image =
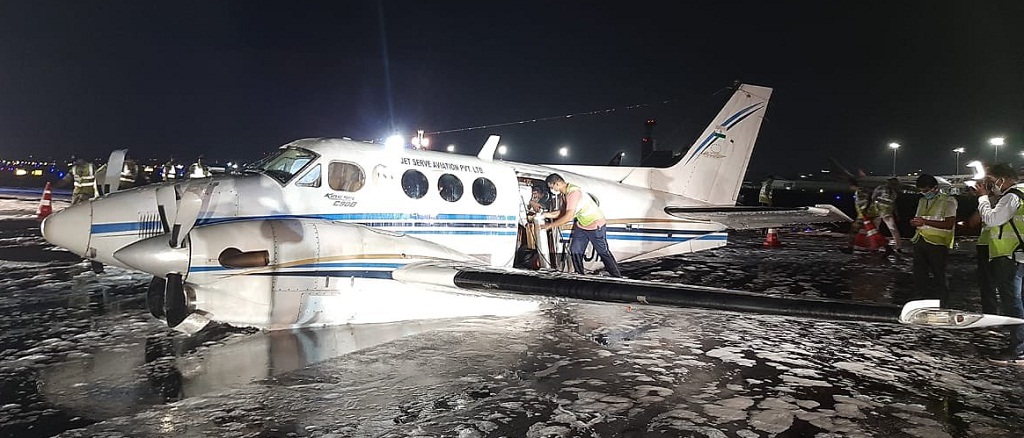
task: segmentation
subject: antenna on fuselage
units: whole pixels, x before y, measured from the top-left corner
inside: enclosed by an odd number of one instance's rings
[[[478,154],[478,158],[482,160],[489,161],[493,161],[494,154],[500,140],[500,136],[496,135],[490,135]]]

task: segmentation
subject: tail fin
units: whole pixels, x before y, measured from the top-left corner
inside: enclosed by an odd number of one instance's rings
[[[696,141],[673,166],[630,175],[621,182],[653,188],[684,196],[712,205],[734,205],[738,195],[772,90],[771,88],[742,84],[737,88],[732,97]],[[646,178],[648,181],[636,181],[635,177]]]

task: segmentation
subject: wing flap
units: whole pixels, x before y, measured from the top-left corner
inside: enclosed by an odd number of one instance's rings
[[[666,213],[675,217],[696,222],[708,222],[719,223],[727,228],[736,230],[778,227],[818,223],[851,222],[851,218],[834,206],[826,204],[820,204],[812,206],[788,208],[774,207],[749,207],[745,206],[723,207],[683,207],[669,206],[664,208]]]

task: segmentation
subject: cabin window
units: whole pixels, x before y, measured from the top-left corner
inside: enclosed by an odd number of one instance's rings
[[[477,202],[483,205],[490,205],[496,200],[496,188],[493,182],[483,176],[475,180],[472,187],[473,195]]]
[[[329,166],[328,177],[330,187],[335,191],[354,192],[360,190],[363,186],[365,182],[365,174],[362,168],[354,163],[344,162],[331,162]]]
[[[429,189],[429,182],[426,176],[422,173],[414,169],[410,169],[405,172],[402,177],[402,187],[405,192],[410,198],[419,199],[426,195],[426,194]]]
[[[461,198],[464,192],[464,188],[463,184],[459,178],[452,174],[444,174],[439,178],[438,185],[441,197],[446,201],[451,202],[456,202]]]
[[[317,165],[298,180],[295,185],[299,187],[321,187],[321,167],[318,163]]]

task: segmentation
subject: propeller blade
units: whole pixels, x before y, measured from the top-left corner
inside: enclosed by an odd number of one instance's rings
[[[105,166],[105,171],[102,175],[98,175],[98,178],[102,178],[102,181],[97,181],[102,193],[106,194],[118,191],[120,182],[120,177],[122,170],[127,149],[121,149],[112,151]]]
[[[175,248],[181,248],[185,239],[195,224],[202,206],[202,198],[198,195],[190,191],[186,191],[182,196],[178,206],[177,216],[171,229],[170,245]]]
[[[166,281],[160,277],[154,276],[150,283],[147,293],[147,305],[148,309],[153,316],[159,319],[164,317],[164,297],[166,286]]]
[[[176,186],[165,186],[157,189],[156,194],[158,211],[160,215],[161,222],[165,233],[171,232],[171,225],[175,223],[177,214],[177,205],[178,199]]]
[[[175,273],[167,273],[164,294],[164,312],[168,326],[173,328],[185,320],[188,315],[188,304],[184,289],[184,282],[181,274]]]

